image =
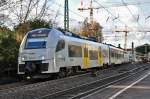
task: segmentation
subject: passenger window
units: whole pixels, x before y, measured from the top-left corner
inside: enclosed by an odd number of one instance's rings
[[[69,57],[82,57],[82,50],[81,46],[72,45],[68,45],[68,51],[69,49],[68,53],[69,51]]]
[[[98,58],[98,51],[94,50],[91,50],[89,51],[90,55],[90,59],[93,60],[97,60]]]
[[[56,52],[57,52],[65,48],[65,41],[63,40],[59,40],[56,48]]]

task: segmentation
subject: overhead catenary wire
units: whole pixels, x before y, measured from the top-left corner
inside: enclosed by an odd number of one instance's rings
[[[114,6],[113,4],[110,6],[104,6],[105,8],[116,7],[120,7],[125,5],[121,5],[120,2],[104,2],[108,4],[109,3],[114,3]],[[140,2],[136,3],[132,2],[133,3],[129,3],[126,5],[144,5],[142,4],[146,5],[144,4],[150,4],[150,2]],[[101,8],[103,7],[98,7]],[[118,4],[117,5],[117,3],[118,3]]]
[[[64,6],[62,4],[60,4],[52,0],[51,1],[54,4],[57,5],[59,8],[64,8]],[[80,15],[81,15],[69,9],[68,9],[69,11],[70,12],[82,18],[86,18]],[[70,21],[75,21],[78,22],[78,20],[77,19],[71,18],[69,17]],[[58,11],[56,11],[57,13],[56,14],[58,14],[59,13],[59,15],[64,16],[64,13],[60,13]],[[58,15],[57,16],[58,16]],[[55,22],[56,22],[56,21]]]
[[[136,23],[137,21],[138,26],[142,28],[143,32],[144,30],[143,26],[139,23],[139,22],[132,12],[128,6],[126,5],[128,4],[123,1],[125,0],[121,0],[122,2],[125,6],[131,15],[135,20],[137,20]],[[146,32],[145,33],[146,35]],[[145,35],[144,36],[145,38]]]
[[[69,10],[70,12],[82,18],[86,18],[84,17],[79,14],[75,12],[70,9]],[[60,4],[56,3],[58,2],[53,1],[52,2],[58,6],[61,6],[59,7],[64,8],[64,6]]]
[[[110,16],[116,17],[113,13],[106,8],[96,0],[93,1],[96,2],[99,6],[105,10],[110,14],[112,15]],[[117,20],[121,21],[120,22],[126,26],[128,25],[120,19],[118,18]]]
[[[125,31],[121,31],[119,32],[124,32],[125,34],[125,39],[124,48],[126,51],[127,45],[127,36],[128,30],[127,32],[127,27],[128,27],[130,26],[126,26],[128,25],[119,18],[116,19],[118,20],[125,25],[126,30]],[[101,4],[96,0],[94,0],[98,5],[104,9],[113,16],[116,17],[116,16],[112,14],[112,12],[107,9]]]
[[[126,6],[127,7],[127,5],[142,5],[142,4],[150,4],[150,2],[143,2],[141,3],[141,2],[137,2],[137,3],[131,3],[131,4],[130,3],[128,4],[128,3],[126,3],[122,5],[118,5],[117,8],[118,6]],[[107,9],[108,7],[106,7],[99,3],[97,0],[94,0],[100,7],[107,11],[108,13],[110,13],[113,17],[117,17],[116,16],[112,14],[112,12]],[[121,19],[117,18],[118,20],[126,26],[128,27],[130,26],[127,26],[127,24],[121,20]],[[137,20],[137,18],[132,14],[133,16],[132,17],[134,17],[134,19],[136,19]],[[130,10],[129,12],[130,12],[130,15],[132,13],[131,10],[128,8]],[[144,26],[140,25],[140,23],[138,23],[139,25],[142,27]],[[113,7],[115,7],[114,5]],[[140,17],[138,16],[138,18]],[[111,3],[112,3],[112,2]],[[116,2],[115,3],[116,3]],[[111,7],[112,7],[112,6]],[[110,8],[110,7],[109,7]],[[149,17],[148,17],[149,18]]]
[[[128,6],[127,3],[124,2],[124,0],[121,0],[122,2],[125,6],[131,15],[135,20],[137,20],[137,19],[132,12]],[[138,24],[140,26],[143,28],[143,26],[138,22],[140,21],[136,21]]]
[[[144,17],[146,17],[145,13],[144,15],[143,9],[139,4],[139,7],[143,13]],[[144,35],[144,39],[146,36],[146,32]],[[146,24],[146,18],[145,19],[145,24]],[[142,37],[141,39],[138,41],[141,41]],[[137,2],[139,3],[138,0]],[[143,25],[145,26],[147,25],[145,25]],[[148,2],[147,1],[147,3],[148,3]],[[138,19],[138,21],[139,21],[139,20]]]
[[[138,16],[137,21],[139,25],[139,27],[140,25],[143,30],[144,33],[144,29],[142,25],[138,22],[139,20],[139,13]],[[107,7],[102,6],[99,2],[98,4],[104,8],[108,13],[111,12],[107,9],[105,8]],[[144,4],[148,4],[150,2],[144,2],[140,3],[137,3],[137,5]],[[136,19],[136,18],[133,14],[132,18],[134,16],[135,21]],[[125,5],[123,6],[125,6],[129,5],[127,4]],[[131,13],[133,12],[129,11],[131,15]],[[148,17],[150,16],[146,17],[146,18],[150,18]],[[110,14],[113,16],[111,13]],[[96,1],[97,0],[95,0],[95,1]],[[129,8],[129,10],[130,10],[130,9]],[[119,20],[120,22],[120,19]],[[122,21],[122,23],[123,23],[123,22]],[[145,35],[144,34],[144,36],[145,36]],[[137,38],[137,37],[136,36],[136,38]],[[139,40],[140,40],[140,39],[139,38]]]

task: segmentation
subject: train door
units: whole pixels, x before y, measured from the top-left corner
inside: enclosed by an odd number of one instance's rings
[[[98,64],[101,66],[103,66],[103,59],[102,50],[100,46],[98,49]]]
[[[59,71],[60,66],[61,67],[64,67],[65,66],[65,62],[66,58],[65,60],[66,52],[65,45],[66,47],[66,45],[64,40],[59,40],[57,46],[56,47],[56,51],[54,59],[54,70]]]
[[[84,69],[89,68],[89,58],[88,45],[86,44],[83,45],[83,51],[82,49],[83,52],[83,56],[82,54],[83,60],[82,59],[83,62],[83,67],[82,68]]]

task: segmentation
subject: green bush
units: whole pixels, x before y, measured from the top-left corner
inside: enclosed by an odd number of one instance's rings
[[[50,23],[52,22],[48,22],[44,20],[40,20],[36,19],[38,20],[30,20],[24,23],[21,23],[17,25],[14,27],[14,31],[12,31],[6,27],[1,27],[0,25],[0,69],[1,67],[0,72],[0,77],[3,73],[5,77],[7,75],[5,74],[12,75],[11,71],[15,71],[16,72],[12,74],[17,74],[17,63],[19,47],[20,44],[22,39],[27,32],[34,29],[39,28],[48,28]],[[16,39],[18,38],[16,37],[21,37],[20,41]]]
[[[12,71],[16,71],[17,69],[17,57],[18,53],[19,45],[16,41],[14,36],[14,32],[10,31],[6,31],[8,30],[4,31],[0,31],[0,69],[1,67],[0,73],[1,75],[7,73],[12,70]]]

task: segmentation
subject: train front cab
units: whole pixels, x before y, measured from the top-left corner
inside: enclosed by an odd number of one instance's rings
[[[59,40],[59,36],[57,35],[60,35],[59,31],[55,30],[47,29],[38,29],[36,30],[30,31],[25,37],[20,46],[20,48],[18,60],[18,74],[24,76],[31,76],[33,78],[45,78],[51,75],[48,74],[58,72],[59,70],[56,66],[55,56],[56,46]]]

